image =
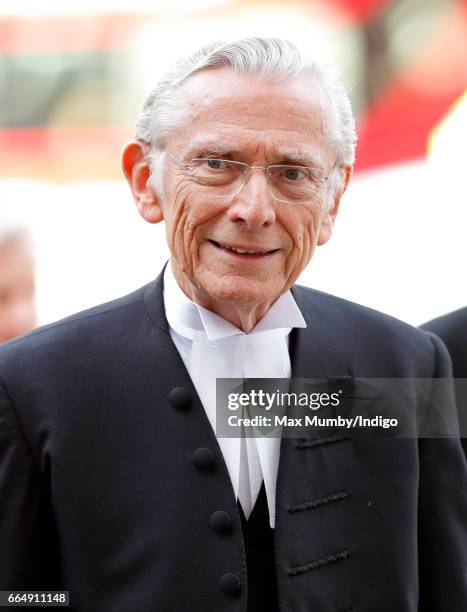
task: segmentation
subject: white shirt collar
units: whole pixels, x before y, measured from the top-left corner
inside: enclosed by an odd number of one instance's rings
[[[215,341],[234,336],[255,334],[276,329],[283,329],[289,332],[291,328],[305,328],[307,325],[290,291],[285,292],[277,299],[251,332],[247,334],[217,314],[190,300],[180,288],[173,274],[171,265],[169,261],[164,273],[164,300],[167,320],[171,328],[183,336],[192,339],[200,332],[205,332],[208,341]]]

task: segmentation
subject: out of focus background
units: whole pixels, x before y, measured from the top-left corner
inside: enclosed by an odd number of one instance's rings
[[[146,94],[175,59],[209,40],[255,35],[279,35],[331,54],[338,65],[358,119],[359,137],[355,175],[343,202],[332,241],[321,247],[300,282],[386,312],[415,324],[467,303],[464,263],[467,259],[466,143],[467,137],[467,0],[182,0],[17,0],[0,2],[0,268],[13,269],[2,258],[2,236],[29,230],[35,253],[38,321],[42,324],[130,291],[154,278],[168,256],[163,226],[151,226],[140,219],[120,170],[120,150],[132,136],[135,119]],[[0,273],[0,307],[15,291],[3,287]],[[29,325],[35,324],[35,314],[29,311]]]

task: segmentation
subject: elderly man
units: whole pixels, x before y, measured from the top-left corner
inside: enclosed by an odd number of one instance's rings
[[[467,607],[467,468],[458,439],[355,439],[351,436],[266,440],[223,438],[215,435],[215,378],[320,377],[431,378],[449,376],[449,360],[439,339],[374,311],[294,284],[317,248],[328,240],[352,169],[355,142],[354,123],[346,94],[331,68],[303,58],[293,44],[277,39],[252,39],[208,46],[176,65],[149,96],[138,122],[136,140],[123,150],[123,169],[141,216],[150,223],[164,222],[172,261],[155,281],[128,296],[56,323],[4,347],[0,354],[1,399],[0,482],[2,504],[0,526],[0,589],[69,589],[72,609],[78,612],[220,611],[361,612],[459,612]]]

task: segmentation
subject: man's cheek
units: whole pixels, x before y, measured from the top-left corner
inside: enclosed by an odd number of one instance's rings
[[[297,224],[302,229],[294,235],[294,246],[292,254],[291,270],[290,273],[296,279],[308,263],[312,255],[312,246],[316,239],[315,236],[317,230],[314,217],[310,216],[305,223]]]

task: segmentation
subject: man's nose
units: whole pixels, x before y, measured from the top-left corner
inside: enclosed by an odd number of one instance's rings
[[[242,187],[240,191],[233,199],[227,213],[230,220],[236,222],[243,221],[247,225],[249,230],[255,231],[261,228],[270,226],[275,222],[276,216],[274,205],[275,201],[270,193],[265,172],[261,169],[252,169],[246,182]]]

